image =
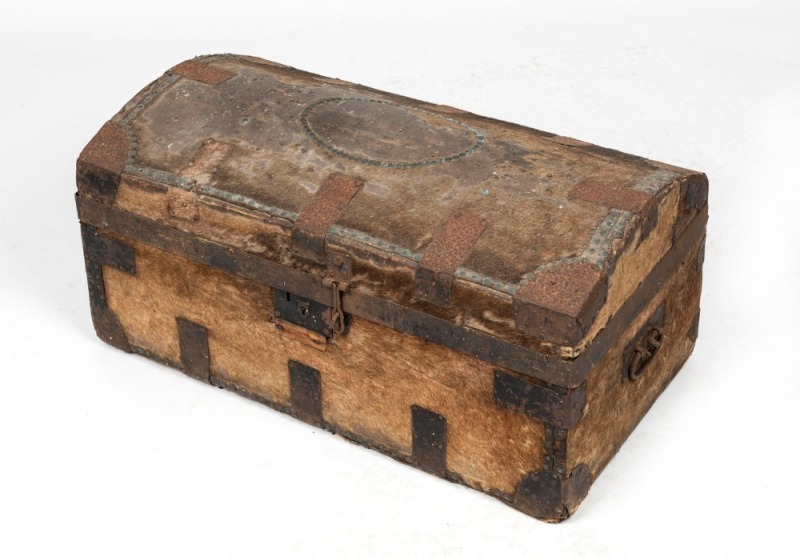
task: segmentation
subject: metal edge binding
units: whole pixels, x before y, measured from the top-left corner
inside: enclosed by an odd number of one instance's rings
[[[635,315],[639,313],[660,288],[665,276],[670,276],[704,232],[707,216],[707,205],[697,215],[649,275],[581,355],[571,360],[548,355],[512,343],[483,332],[456,324],[381,298],[352,291],[342,295],[342,308],[345,312],[440,345],[504,368],[562,387],[572,388],[581,384]],[[325,286],[322,278],[262,258],[252,254],[216,243],[130,213],[109,207],[77,193],[76,198],[81,222],[103,228],[215,268],[276,288],[292,283],[297,294],[325,304],[330,303],[331,289]]]

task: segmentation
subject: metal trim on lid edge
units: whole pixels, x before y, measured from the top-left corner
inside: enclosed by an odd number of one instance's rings
[[[390,301],[353,291],[343,295],[342,305],[345,312],[480,359],[487,362],[555,385],[571,388],[579,386],[631,321],[646,305],[660,288],[664,277],[671,276],[695,244],[704,235],[707,218],[707,204],[685,229],[667,253],[582,353],[576,358],[570,360],[544,354],[474,329],[456,324]],[[285,289],[290,285],[293,293],[325,304],[329,298],[329,289],[323,285],[323,279],[240,250],[200,238],[172,227],[117,209],[78,194],[76,200],[80,221],[187,258],[191,260],[274,288]]]

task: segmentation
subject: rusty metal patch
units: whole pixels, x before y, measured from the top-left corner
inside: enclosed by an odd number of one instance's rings
[[[523,413],[538,420],[552,424],[560,428],[570,428],[575,426],[583,415],[586,401],[586,387],[585,382],[573,389],[568,389],[536,382],[529,379],[524,379],[503,371],[495,370],[493,384],[493,395],[496,404],[504,408]]]
[[[289,363],[290,385],[290,397],[293,410],[302,419],[311,423],[322,424],[322,389],[320,372],[312,367],[290,359]]]
[[[569,199],[584,201],[610,208],[629,212],[640,216],[642,220],[640,241],[646,238],[656,225],[658,216],[658,194],[679,176],[673,172],[661,168],[648,174],[633,184],[626,184],[590,179],[583,180],[575,185],[568,194]],[[609,260],[608,265],[614,263]]]
[[[575,262],[568,262],[534,273],[531,279],[518,289],[513,301],[517,325],[523,333],[564,345],[576,345],[585,335],[589,326],[605,301],[607,293],[607,279],[598,267],[589,263]]]
[[[292,229],[292,247],[295,254],[303,258],[322,263],[325,259],[325,238],[329,229],[341,215],[347,205],[353,197],[361,188],[363,183],[360,179],[335,172],[326,178],[309,203],[303,208]]]
[[[625,184],[587,179],[579,182],[569,192],[569,199],[585,201],[605,207],[619,209],[639,214],[643,214],[649,211],[650,206],[655,205],[656,200],[653,196],[629,187]]]
[[[79,191],[105,203],[113,202],[119,185],[120,177],[126,166],[131,146],[129,138],[121,124],[114,122],[106,122],[80,154],[77,163],[77,179]]]
[[[485,222],[473,214],[463,213],[455,215],[447,222],[442,230],[432,241],[423,254],[416,272],[416,296],[440,305],[450,305],[453,274],[467,257],[486,226]]]
[[[446,460],[447,440],[447,426],[446,419],[441,415],[417,405],[412,405],[412,461],[413,465],[425,471],[438,476],[446,476],[447,472]]]
[[[187,319],[179,316],[176,320],[177,324],[180,352],[181,369],[185,374],[205,382],[210,382],[210,358],[208,340],[208,330],[203,326]]]
[[[212,85],[217,85],[231,78],[236,74],[228,70],[205,63],[194,60],[188,60],[177,65],[170,69],[169,72],[193,80]]]

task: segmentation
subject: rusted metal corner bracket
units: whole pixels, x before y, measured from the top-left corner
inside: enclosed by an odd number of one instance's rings
[[[111,204],[114,199],[131,150],[130,138],[120,123],[110,121],[105,123],[80,154],[76,166],[76,176],[79,192],[107,204]]]
[[[533,517],[555,523],[563,521],[573,513],[588,493],[593,480],[589,469],[586,465],[582,464],[575,467],[569,475],[565,478],[546,470],[529,473],[517,486],[511,504],[515,508]]]
[[[105,287],[104,266],[108,266],[129,274],[136,275],[135,251],[132,247],[117,239],[100,234],[96,227],[81,223],[81,230],[90,301],[90,306],[93,323],[97,336],[102,340],[115,347],[128,352],[132,351],[127,336],[118,318],[108,306]]]
[[[526,378],[495,369],[493,384],[493,392],[494,400],[497,405],[514,411],[523,413],[533,418],[553,425],[559,428],[566,429],[574,427],[583,416],[586,403],[586,387],[585,382],[575,388],[569,389],[543,383],[530,378]]]
[[[576,262],[563,262],[535,273],[518,291],[514,298],[514,310],[518,328],[524,333],[562,345],[573,346],[582,340],[605,302],[608,290],[607,277],[599,267],[590,263]]]

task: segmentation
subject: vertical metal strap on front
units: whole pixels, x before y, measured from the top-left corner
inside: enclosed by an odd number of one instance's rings
[[[205,382],[210,382],[211,376],[208,331],[204,326],[179,316],[176,320],[177,325],[180,354],[181,369],[188,375]]]
[[[447,423],[444,416],[415,404],[411,406],[412,430],[412,461],[413,465],[432,474],[444,477],[447,473]]]
[[[322,423],[322,384],[320,372],[316,369],[295,360],[289,360],[290,399],[293,409],[299,417],[310,423],[317,424]]]

